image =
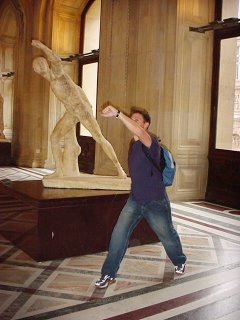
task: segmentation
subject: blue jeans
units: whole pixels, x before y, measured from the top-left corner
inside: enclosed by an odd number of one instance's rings
[[[111,277],[115,277],[128,246],[130,236],[135,228],[142,218],[145,218],[162,243],[168,256],[174,265],[185,263],[186,257],[183,252],[179,236],[172,223],[171,209],[167,194],[166,194],[164,198],[160,200],[143,203],[139,203],[133,200],[131,196],[129,197],[127,202],[121,212],[112,234],[108,254],[102,267],[101,274],[104,275],[110,275]]]

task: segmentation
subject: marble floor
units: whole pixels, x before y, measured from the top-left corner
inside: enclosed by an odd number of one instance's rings
[[[95,288],[94,283],[99,276],[100,269],[105,257],[106,252],[51,261],[36,262],[7,239],[0,234],[0,320],[16,319],[115,320],[135,320],[139,319],[158,320],[162,319],[181,320],[240,320],[240,211],[233,208],[227,208],[202,201],[192,201],[190,202],[171,202],[174,224],[181,238],[185,253],[188,257],[186,272],[184,276],[175,276],[172,265],[166,255],[161,243],[156,243],[129,248],[119,270],[117,281],[106,289],[99,290]],[[0,190],[0,233],[9,216],[15,215],[17,224],[18,215],[26,215],[29,209],[27,204]],[[43,175],[50,174],[49,170],[37,169],[0,167],[0,180],[27,180],[42,179]]]

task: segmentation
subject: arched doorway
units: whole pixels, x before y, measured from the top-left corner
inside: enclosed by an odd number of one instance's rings
[[[3,101],[3,112],[2,117],[4,127],[3,132],[6,139],[10,141],[12,140],[13,109],[14,89],[14,81],[11,72],[15,72],[15,60],[16,54],[15,54],[17,38],[17,21],[14,6],[8,1],[4,1],[1,8],[0,19],[1,22],[0,27],[0,70],[1,74],[0,91]]]
[[[16,52],[18,33],[18,28],[16,11],[11,1],[2,1],[0,8],[0,22],[1,20],[0,29],[0,165],[9,165],[12,163],[11,156],[11,145],[13,134],[13,114],[14,92],[14,75],[16,67]]]

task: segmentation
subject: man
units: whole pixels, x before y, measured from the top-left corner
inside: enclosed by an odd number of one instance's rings
[[[62,63],[61,58],[54,53],[46,46],[38,40],[32,40],[32,46],[33,46],[43,51],[47,58],[47,60],[43,57],[38,57],[34,59],[33,64],[34,71],[50,82],[51,89],[59,100],[64,104],[66,111],[63,116],[56,125],[51,136],[51,144],[53,156],[55,161],[56,169],[50,177],[74,176],[79,175],[77,160],[80,149],[76,141],[75,128],[76,123],[79,122],[91,133],[94,140],[99,143],[116,168],[120,178],[126,178],[126,175],[118,160],[112,145],[108,142],[102,134],[99,126],[95,118],[94,118],[91,105],[81,87],[75,84],[68,74],[64,70]],[[63,154],[59,143],[62,138],[65,138],[65,151]],[[68,155],[70,155],[71,162],[70,164]],[[49,67],[48,60],[50,64]]]
[[[121,262],[127,249],[130,236],[133,230],[143,217],[145,218],[162,243],[168,256],[175,267],[176,274],[183,274],[185,270],[186,258],[183,252],[179,236],[173,226],[170,205],[162,179],[160,171],[156,169],[143,152],[143,148],[147,149],[153,159],[158,163],[160,159],[159,144],[158,139],[149,133],[148,129],[151,120],[149,114],[144,110],[136,109],[132,111],[131,117],[127,116],[109,104],[102,112],[102,116],[107,117],[116,117],[130,130],[134,137],[134,141],[131,147],[129,155],[129,166],[132,183],[132,188],[129,198],[122,211],[114,228],[110,242],[108,254],[102,267],[100,279],[96,281],[95,286],[98,288],[105,288],[114,281]]]

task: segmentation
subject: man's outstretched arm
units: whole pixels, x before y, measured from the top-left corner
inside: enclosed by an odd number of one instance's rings
[[[129,117],[123,113],[118,111],[114,106],[108,105],[107,107],[103,109],[101,115],[105,117],[116,117],[121,120],[126,127],[145,145],[150,148],[152,141],[151,137],[148,132],[148,131],[144,129],[140,126],[133,120]]]

